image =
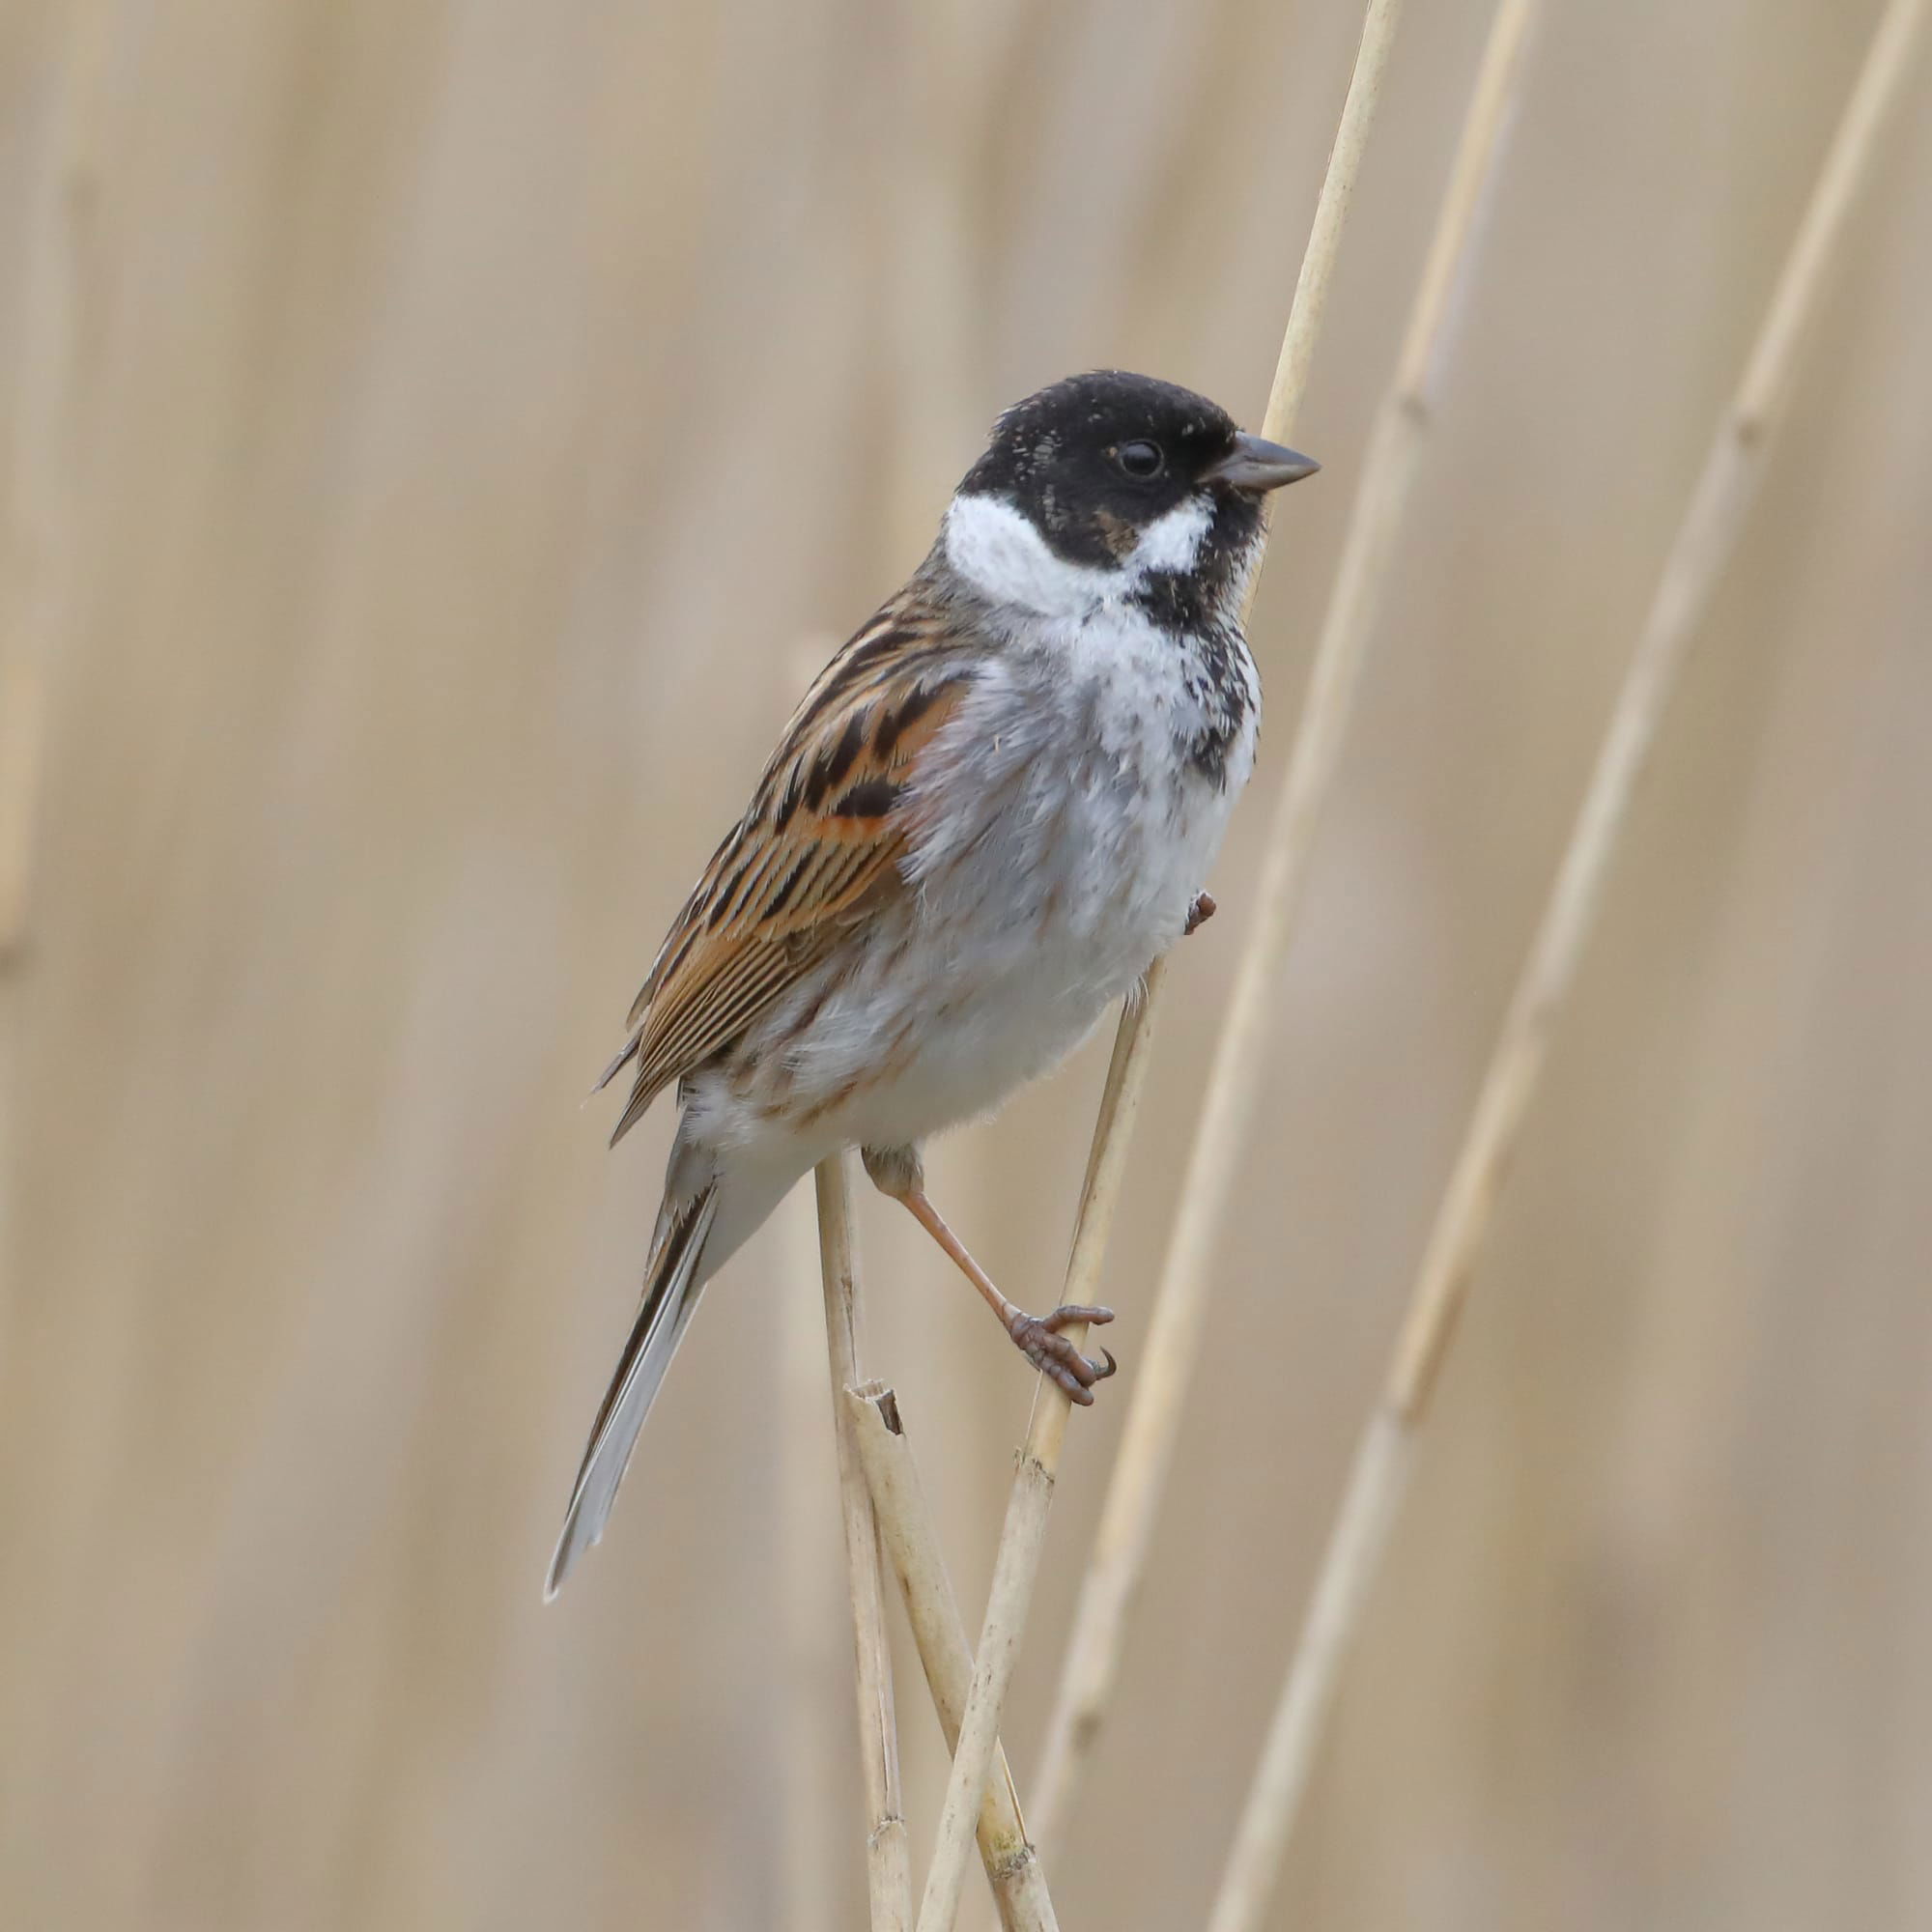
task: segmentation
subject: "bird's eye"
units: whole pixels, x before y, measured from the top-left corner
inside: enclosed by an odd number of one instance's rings
[[[1164,454],[1156,443],[1147,440],[1133,440],[1121,445],[1115,453],[1117,463],[1125,474],[1138,480],[1147,480],[1158,476],[1164,466]]]

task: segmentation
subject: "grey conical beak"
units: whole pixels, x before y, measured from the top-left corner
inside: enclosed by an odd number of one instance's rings
[[[1314,474],[1321,467],[1318,462],[1292,449],[1246,433],[1237,433],[1233,450],[1204,471],[1204,480],[1223,482],[1237,489],[1265,493]]]

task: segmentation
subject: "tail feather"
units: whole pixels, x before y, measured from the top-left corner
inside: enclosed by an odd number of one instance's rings
[[[593,1426],[547,1578],[545,1600],[554,1599],[580,1554],[600,1539],[642,1425],[702,1290],[697,1273],[718,1210],[719,1193],[716,1182],[706,1185],[688,1206],[670,1216],[654,1245],[641,1306]]]

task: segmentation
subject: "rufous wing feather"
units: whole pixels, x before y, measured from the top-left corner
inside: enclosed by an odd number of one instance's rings
[[[637,1064],[628,1102],[612,1135],[613,1144],[642,1116],[658,1094],[726,1048],[759,1013],[817,964],[882,894],[904,889],[898,868],[910,833],[909,798],[921,753],[955,708],[974,670],[973,659],[929,619],[920,624],[890,604],[831,661],[796,711],[744,817],[719,848],[664,944],[630,1015],[632,1038],[603,1077],[607,1083],[634,1056]]]

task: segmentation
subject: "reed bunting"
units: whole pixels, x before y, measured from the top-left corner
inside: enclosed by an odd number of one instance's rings
[[[640,1306],[592,1430],[549,1575],[550,1596],[603,1529],[639,1430],[706,1282],[819,1159],[856,1146],[874,1183],[906,1206],[973,1282],[1027,1358],[1081,1403],[1113,1365],[1081,1355],[1060,1328],[1112,1319],[1104,1308],[1026,1315],[979,1267],[924,1194],[919,1146],[930,1132],[984,1112],[1066,1055],[1168,946],[1213,906],[1199,890],[1253,760],[1262,694],[1239,616],[1264,536],[1264,495],[1318,469],[1307,457],[1246,434],[1205,397],[1140,375],[1103,371],[1060,382],[1009,410],[949,503],[935,546],[912,577],[833,658],[793,715],[743,817],[719,847],[660,951],[629,1016],[629,1037],[599,1085],[634,1068],[613,1143],[672,1085],[681,1111]]]

